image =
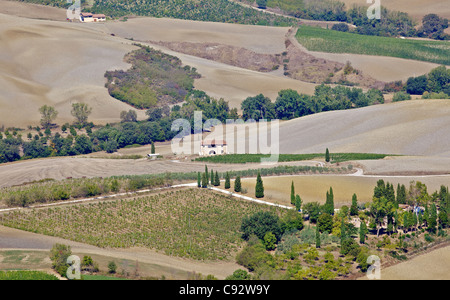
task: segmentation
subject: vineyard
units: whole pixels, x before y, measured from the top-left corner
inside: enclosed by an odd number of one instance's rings
[[[0,271],[0,280],[60,280],[55,276],[44,272],[38,271]]]
[[[273,211],[282,216],[286,210],[245,201],[240,201],[202,189],[186,189],[126,200],[122,199],[118,200],[53,208],[27,210],[11,212],[0,216],[0,223],[6,226],[41,234],[59,237],[100,247],[122,248],[137,247],[143,247],[160,251],[168,255],[203,260],[225,260],[231,258],[241,246],[242,241],[239,227],[243,217],[259,211]]]

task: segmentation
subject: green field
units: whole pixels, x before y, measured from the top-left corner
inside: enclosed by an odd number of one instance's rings
[[[18,271],[0,271],[0,280],[59,280],[56,276],[40,271],[34,271],[20,270]]]
[[[239,164],[248,163],[260,163],[262,158],[269,158],[271,155],[257,154],[228,154],[226,155],[211,156],[205,157],[199,157],[194,160],[198,161],[216,163],[235,163]],[[385,154],[358,153],[330,153],[331,162],[340,162],[352,160],[365,160],[382,159],[389,155]],[[324,154],[318,153],[311,153],[309,154],[279,154],[277,162],[283,162],[300,161],[318,159],[324,159]]]
[[[299,43],[311,51],[316,51],[332,53],[347,53],[371,55],[396,57],[400,58],[417,60],[441,64],[450,65],[450,43],[443,41],[431,41],[391,38],[390,37],[370,36],[325,29],[317,27],[305,26],[300,26],[297,32],[296,37]]]

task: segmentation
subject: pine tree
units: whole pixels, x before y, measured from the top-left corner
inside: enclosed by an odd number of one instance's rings
[[[330,162],[330,154],[328,148],[326,148],[325,156],[325,160],[326,162]]]
[[[225,184],[224,185],[225,189],[229,189],[231,185],[230,184],[230,176],[228,172],[226,172],[225,180]]]
[[[258,171],[257,177],[255,189],[255,197],[258,198],[263,198],[264,196],[264,189],[263,184],[260,173]]]
[[[220,179],[217,171],[216,171],[214,179],[214,186],[220,186]]]
[[[234,183],[234,191],[237,192],[241,192],[241,183],[240,176],[237,176]]]

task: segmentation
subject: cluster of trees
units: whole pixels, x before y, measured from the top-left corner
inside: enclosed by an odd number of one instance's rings
[[[363,272],[367,271],[369,264],[367,260],[371,251],[376,251],[366,241],[368,234],[378,235],[382,232],[392,234],[402,227],[403,234],[398,235],[398,240],[396,244],[392,244],[389,236],[385,235],[376,243],[376,247],[387,247],[389,254],[400,259],[403,258],[394,249],[406,250],[408,245],[405,239],[411,229],[420,229],[429,231],[424,238],[428,242],[433,241],[432,234],[447,235],[443,229],[450,227],[449,217],[450,213],[450,195],[447,187],[441,186],[440,190],[429,195],[425,184],[418,182],[411,182],[408,190],[404,185],[398,184],[395,191],[393,184],[379,180],[374,188],[373,202],[363,205],[358,205],[357,195],[353,194],[351,207],[343,206],[338,210],[334,210],[334,199],[332,187],[326,194],[326,202],[322,205],[317,202],[303,203],[301,213],[294,210],[282,218],[271,212],[258,212],[242,219],[241,226],[242,238],[248,242],[243,250],[237,255],[237,262],[257,275],[264,268],[275,268],[278,260],[294,262],[302,255],[307,262],[308,258],[305,249],[310,253],[314,252],[313,247],[320,248],[332,237],[332,241],[340,243],[339,254],[354,258]],[[302,274],[301,268],[292,270],[293,266],[285,268],[287,278],[307,277],[322,278],[325,274],[313,274],[312,268],[307,270],[312,274]],[[291,189],[291,204],[295,201],[295,190],[292,182]],[[360,228],[356,227],[350,218],[360,219]],[[308,218],[312,225],[304,228],[303,223],[304,218]],[[408,204],[411,209],[401,209],[400,204]],[[274,255],[267,252],[276,249]],[[249,277],[253,277],[249,274],[240,274]],[[308,250],[302,246],[307,243]],[[319,259],[316,252],[314,260]],[[416,209],[418,206],[424,210]],[[332,278],[336,275],[329,274]]]
[[[277,7],[289,14],[298,18],[326,21],[334,21],[343,22],[338,25],[334,25],[332,29],[342,31],[351,31],[360,34],[368,35],[387,36],[392,37],[402,35],[400,36],[414,37],[416,36],[442,40],[449,39],[449,35],[443,31],[448,27],[448,20],[435,14],[429,14],[424,16],[422,20],[422,25],[416,30],[416,23],[407,13],[396,11],[392,11],[382,6],[380,11],[381,19],[368,19],[367,14],[368,6],[354,5],[350,8],[346,9],[344,2],[333,0],[296,0],[292,1],[282,0],[267,0],[267,7]],[[347,24],[355,25],[357,29],[350,28]]]
[[[201,173],[202,172],[197,172],[197,186],[203,188],[207,188],[209,185],[214,186],[220,186],[220,177],[218,171],[214,172],[211,168],[210,174],[207,165],[205,165],[205,171]],[[263,183],[260,172],[258,171],[256,180],[255,193],[255,198],[264,198],[264,190]],[[234,192],[242,192],[241,178],[240,175],[236,175],[234,182]],[[231,182],[230,173],[226,172],[224,175],[225,179],[224,186],[225,189],[231,189]]]
[[[425,99],[426,97],[433,98],[432,96],[433,94],[437,96],[441,93],[443,98],[449,98],[450,92],[450,69],[443,65],[433,69],[427,74],[415,77],[410,77],[407,79],[405,89],[407,93],[417,95],[425,95]]]
[[[448,188],[442,185],[440,190],[435,192],[431,195],[428,194],[426,185],[420,182],[411,183],[408,192],[404,185],[397,185],[397,194],[395,194],[393,185],[388,182],[386,184],[383,180],[379,180],[374,190],[373,200],[367,215],[369,218],[369,229],[376,231],[378,236],[382,223],[387,223],[386,229],[387,233],[397,232],[401,225],[404,231],[409,231],[412,227],[419,228],[423,228],[432,233],[436,233],[438,229],[449,228],[450,205]],[[406,211],[398,209],[400,204],[408,204],[412,209]]]
[[[145,109],[159,105],[179,103],[183,101],[185,97],[193,88],[194,79],[201,77],[194,68],[187,66],[183,67],[180,59],[149,47],[138,44],[133,44],[141,48],[126,55],[126,61],[133,66],[128,70],[107,71],[105,74],[107,81],[106,86],[111,96],[140,109]]]
[[[67,122],[61,128],[64,133],[70,128],[70,132],[65,138],[57,132],[53,137],[50,130],[56,126],[53,122],[58,114],[54,107],[46,105],[40,107],[41,119],[40,121],[42,128],[38,126],[35,128],[37,133],[33,136],[31,132],[28,133],[27,139],[15,130],[11,133],[8,129],[3,133],[0,132],[0,163],[13,161],[21,159],[54,156],[60,156],[82,154],[90,153],[94,150],[92,142],[89,137],[83,134],[78,136],[76,129],[85,129],[87,133],[92,134],[93,124],[87,122],[88,117],[92,110],[86,103],[73,103],[71,113],[75,119],[74,123],[70,126]],[[45,129],[43,134],[41,129]],[[23,153],[21,157],[21,149]],[[29,126],[30,130],[33,127]]]
[[[366,106],[380,103],[384,103],[384,97],[381,91],[376,89],[371,89],[366,92],[359,88],[352,88],[341,86],[332,87],[324,84],[316,86],[314,95],[310,96],[305,94],[300,94],[296,91],[289,89],[280,91],[275,102],[273,102],[267,97],[261,94],[253,97],[246,98],[241,105],[243,120],[253,119],[254,120],[265,119],[269,120],[274,119],[278,119],[287,120],[325,111],[340,110]]]

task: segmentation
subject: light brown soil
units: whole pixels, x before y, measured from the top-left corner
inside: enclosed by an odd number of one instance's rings
[[[23,231],[6,227],[0,226],[0,232],[2,239],[0,242],[0,250],[10,250],[15,249],[30,250],[49,251],[55,243],[59,243],[71,246],[72,253],[76,255],[91,255],[99,257],[106,262],[112,260],[127,260],[133,262],[137,261],[142,265],[141,269],[145,268],[148,273],[143,275],[158,277],[165,276],[169,279],[187,279],[188,273],[200,273],[204,275],[212,274],[219,279],[223,279],[241,267],[233,262],[202,262],[186,259],[168,256],[148,249],[137,248],[123,249],[106,249],[62,239]],[[119,271],[122,266],[118,265]]]

